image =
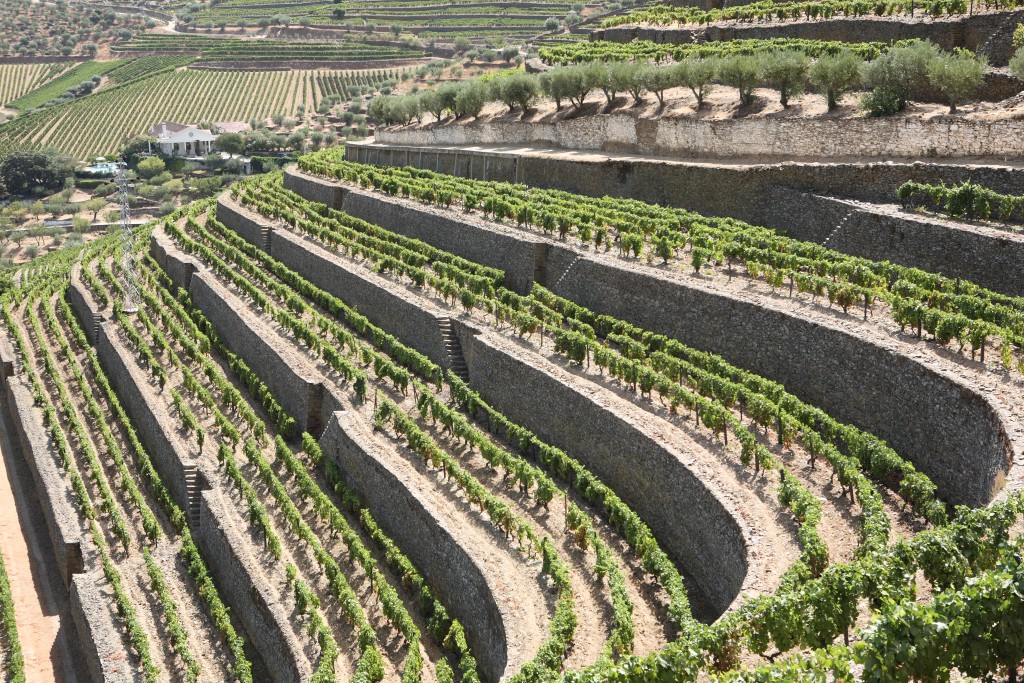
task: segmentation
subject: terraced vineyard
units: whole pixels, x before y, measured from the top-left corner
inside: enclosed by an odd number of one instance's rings
[[[572,8],[572,3],[544,2],[510,2],[496,3],[485,0],[471,2],[422,4],[405,0],[394,0],[369,6],[363,3],[349,2],[325,3],[298,3],[272,7],[249,0],[236,0],[217,4],[195,12],[192,16],[195,22],[226,22],[234,26],[243,21],[252,25],[262,20],[273,21],[284,14],[293,22],[304,21],[319,27],[347,27],[358,31],[373,30],[390,33],[393,27],[427,38],[451,39],[458,35],[480,38],[489,36],[524,37],[546,32],[545,23],[549,17],[563,18]]]
[[[0,101],[4,106],[56,77],[75,65],[64,62],[56,62],[52,63],[26,64],[0,64]]]
[[[199,56],[206,61],[245,61],[252,60],[299,61],[331,61],[340,62],[377,60],[384,61],[422,57],[422,52],[405,48],[365,44],[354,41],[338,41],[326,42],[304,41],[249,40],[188,35],[167,35],[146,33],[139,35],[124,43],[119,44],[113,49],[118,53],[184,53]]]
[[[247,121],[254,118],[263,119],[275,114],[293,116],[301,104],[311,109],[322,96],[316,85],[316,79],[329,76],[330,72],[306,70],[293,71],[204,71],[186,70],[165,72],[148,78],[131,80],[123,86],[104,90],[84,98],[42,111],[21,116],[0,128],[0,138],[13,144],[34,148],[51,146],[82,159],[115,152],[123,141],[145,131],[156,122],[167,120],[200,121]],[[118,111],[118,126],[110,126],[109,115],[111,111]]]
[[[630,269],[637,256],[593,253],[579,240],[588,226],[636,255],[665,239],[677,252],[720,249],[751,267],[772,251],[815,261],[824,277],[882,296],[881,284],[844,282],[839,276],[865,270],[824,251],[808,254],[761,229],[627,201],[603,200],[351,163],[331,151],[304,158],[300,169],[247,180],[219,198],[191,205],[138,233],[138,312],[129,312],[120,242],[107,238],[36,262],[3,297],[6,398],[18,423],[75,612],[89,628],[81,643],[85,662],[99,675],[165,680],[639,681],[727,674],[730,680],[809,680],[819,672],[883,681],[897,652],[907,677],[952,666],[969,676],[1008,671],[1018,663],[1022,636],[1021,497],[1012,486],[991,504],[953,509],[944,502],[957,494],[869,432],[834,417],[776,383],[660,331],[587,306],[564,286],[570,271],[592,273],[591,286],[614,296],[591,262]],[[8,671],[17,671],[18,648],[0,582]],[[979,656],[973,634],[984,631],[999,645]],[[560,229],[561,241],[529,230],[531,222]],[[520,243],[531,255],[525,280],[514,252]],[[957,626],[906,630],[906,622]],[[488,256],[504,251],[507,270]]]

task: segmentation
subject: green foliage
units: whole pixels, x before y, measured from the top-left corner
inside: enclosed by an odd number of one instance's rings
[[[766,83],[780,92],[780,102],[784,108],[788,106],[790,96],[801,94],[807,79],[810,60],[804,53],[792,50],[769,52],[762,59],[762,75]]]
[[[808,72],[808,79],[817,89],[826,95],[829,111],[834,110],[838,105],[839,99],[847,92],[857,86],[861,79],[861,71],[863,60],[853,52],[845,50],[835,55],[823,55],[810,66]]]
[[[968,100],[983,85],[987,62],[987,58],[959,48],[951,54],[942,54],[929,63],[927,72],[929,82],[948,98],[950,105],[950,114],[955,113],[957,104]]]
[[[737,88],[741,105],[747,105],[751,103],[754,89],[762,84],[762,72],[757,58],[747,55],[737,54],[722,59],[719,65],[718,76],[723,84]]]

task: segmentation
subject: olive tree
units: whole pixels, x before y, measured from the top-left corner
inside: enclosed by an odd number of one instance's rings
[[[737,88],[741,105],[749,105],[753,98],[753,90],[761,83],[761,69],[757,58],[753,56],[737,54],[722,59],[719,70],[719,77],[723,84]]]
[[[805,53],[794,50],[781,50],[768,53],[762,57],[762,74],[765,82],[780,93],[780,103],[785,108],[789,108],[789,97],[802,93],[806,83],[810,61]]]
[[[984,82],[984,75],[988,62],[984,55],[976,55],[968,50],[958,48],[952,53],[943,54],[932,61],[928,68],[928,81],[948,98],[950,107],[949,113],[955,113],[957,104],[968,100]]]
[[[838,105],[839,99],[847,92],[855,87],[861,81],[861,69],[864,61],[850,50],[843,50],[835,55],[823,55],[811,65],[808,71],[808,79],[814,87],[826,95],[829,111],[834,110]]]
[[[708,89],[717,77],[719,61],[712,59],[687,58],[672,67],[671,79],[674,85],[684,86],[690,89],[697,101],[697,109],[702,108]]]

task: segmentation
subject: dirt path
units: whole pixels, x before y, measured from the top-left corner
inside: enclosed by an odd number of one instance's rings
[[[0,470],[0,545],[11,585],[17,626],[25,660],[26,677],[30,681],[55,681],[65,683],[79,683],[80,679],[75,672],[81,657],[78,651],[77,634],[70,615],[67,590],[59,575],[29,469],[23,458],[7,407],[7,398],[0,399],[0,448],[3,466]]]

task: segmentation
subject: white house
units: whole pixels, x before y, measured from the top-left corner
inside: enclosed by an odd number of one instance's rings
[[[155,145],[163,155],[181,157],[202,157],[214,151],[213,144],[217,136],[212,131],[199,128],[194,125],[187,125],[170,122],[163,122],[153,126],[146,134],[157,139]]]

